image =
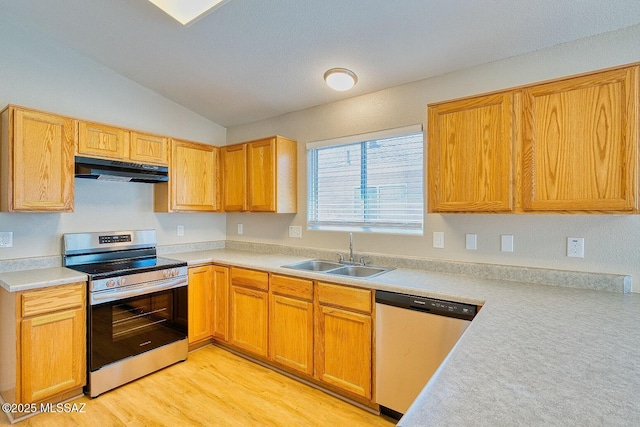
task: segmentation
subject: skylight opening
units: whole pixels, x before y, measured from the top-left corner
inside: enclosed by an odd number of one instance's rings
[[[228,0],[148,0],[183,25],[187,25],[208,13],[218,6],[219,6]]]

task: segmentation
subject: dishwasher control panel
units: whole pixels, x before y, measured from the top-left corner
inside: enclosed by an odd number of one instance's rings
[[[477,314],[477,306],[469,304],[461,303],[430,298],[377,290],[376,293],[376,302],[389,305],[440,315],[470,320]]]

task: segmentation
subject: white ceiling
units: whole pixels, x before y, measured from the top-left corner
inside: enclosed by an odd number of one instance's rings
[[[146,0],[0,0],[0,11],[22,26],[64,44],[154,91],[225,127],[246,123],[454,71],[640,23],[640,0],[634,0],[230,0],[185,28]],[[347,67],[358,75],[358,85],[348,93],[330,91],[321,78],[325,71],[334,67]]]

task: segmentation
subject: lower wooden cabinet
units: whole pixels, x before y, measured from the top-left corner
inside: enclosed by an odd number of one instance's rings
[[[6,402],[27,404],[67,398],[80,393],[86,382],[86,283],[78,283],[22,292],[14,294],[3,291],[0,297],[0,309],[3,313],[3,344],[11,334],[11,330],[15,331],[16,347],[4,345],[0,352],[3,373],[1,387],[2,397]],[[8,372],[14,373],[16,378],[10,378],[3,375]]]
[[[268,358],[268,273],[240,268],[231,267],[230,306],[230,344],[250,353],[264,358]]]
[[[189,344],[212,337],[212,297],[213,293],[212,284],[212,265],[189,268],[188,277],[188,340]]]
[[[213,337],[226,342],[229,338],[229,267],[214,265],[212,267],[212,333]]]
[[[269,301],[269,313],[270,317],[269,332],[269,358],[274,362],[308,375],[313,375],[313,334],[314,328],[313,305],[313,282],[308,280],[272,274],[270,278]]]
[[[372,309],[372,291],[364,289],[356,288],[319,282],[317,286],[315,343],[315,374],[316,378],[329,384],[367,399],[372,399],[372,347],[373,325],[371,313]]]

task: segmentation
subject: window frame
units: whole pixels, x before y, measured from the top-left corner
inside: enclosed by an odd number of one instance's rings
[[[425,134],[422,124],[367,133],[311,142],[306,143],[307,159],[307,230],[330,231],[361,232],[387,234],[397,234],[423,236],[426,204],[425,152],[426,154]],[[420,174],[421,196],[422,196],[419,221],[399,221],[395,223],[382,221],[367,221],[366,214],[377,207],[371,205],[372,200],[368,197],[363,197],[362,221],[321,221],[317,219],[319,209],[318,164],[318,150],[326,148],[360,144],[361,152],[360,185],[354,188],[354,192],[372,191],[368,183],[368,175],[372,175],[366,165],[369,156],[367,145],[372,142],[386,139],[397,138],[417,133],[421,133],[421,163]],[[396,186],[401,185],[407,187],[407,181],[392,181],[374,186],[380,195],[380,187]],[[408,209],[404,212],[417,214],[418,209]],[[375,203],[380,197],[376,197]]]

